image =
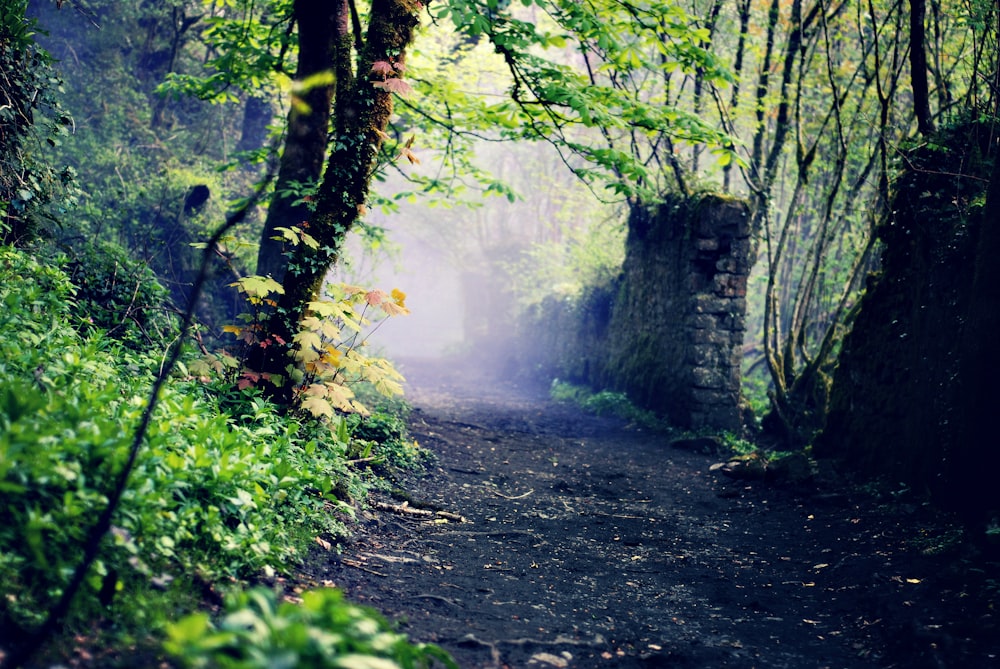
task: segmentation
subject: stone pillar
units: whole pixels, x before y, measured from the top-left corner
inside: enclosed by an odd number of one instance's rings
[[[631,220],[621,287],[614,306],[608,344],[608,359],[594,385],[624,390],[635,402],[665,415],[680,428],[738,430],[742,427],[740,407],[740,372],[745,323],[747,279],[756,253],[751,239],[749,209],[744,202],[724,196],[701,195],[691,199],[672,198],[654,211],[636,211]]]
[[[755,256],[750,230],[750,216],[745,203],[719,198],[705,198],[700,202],[689,221],[693,234],[685,240],[680,271],[685,272],[690,293],[687,312],[678,324],[684,333],[688,347],[686,359],[673,370],[682,377],[687,376],[689,392],[683,403],[688,427],[708,427],[737,431],[742,426],[740,404],[742,349],[745,331],[747,281]]]

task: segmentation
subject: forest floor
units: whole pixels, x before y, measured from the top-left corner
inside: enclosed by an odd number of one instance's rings
[[[413,641],[434,642],[449,651],[463,669],[688,667],[835,668],[872,667],[1000,667],[1000,629],[996,610],[1000,574],[956,543],[954,528],[925,506],[900,496],[850,486],[828,473],[806,486],[790,488],[762,482],[733,481],[708,470],[718,458],[671,448],[665,436],[549,401],[545,390],[491,382],[458,368],[443,378],[420,364],[402,365],[410,380],[411,434],[438,457],[432,468],[403,482],[406,494],[379,493],[360,519],[354,536],[337,551],[316,550],[297,581],[302,585],[337,585],[354,601],[374,607],[396,621]]]

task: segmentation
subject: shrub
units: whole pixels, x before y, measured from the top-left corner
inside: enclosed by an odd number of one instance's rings
[[[332,510],[351,511],[330,494],[346,476],[345,445],[329,437],[321,447],[309,422],[280,417],[263,399],[251,397],[239,423],[220,410],[214,398],[198,382],[175,380],[166,387],[121,506],[114,519],[114,530],[76,603],[75,621],[106,615],[120,622],[156,628],[151,615],[166,615],[170,609],[150,603],[176,594],[192,581],[211,582],[289,568],[318,535],[343,529]],[[38,623],[81,558],[84,541],[127,455],[132,427],[138,422],[158,361],[99,338],[83,339],[68,323],[71,286],[65,275],[14,250],[2,249],[0,257],[0,397],[0,587],[7,595],[0,604],[0,638]]]
[[[169,314],[169,294],[146,264],[132,258],[124,248],[111,242],[82,243],[65,263],[64,269],[76,288],[76,301],[73,311],[81,330],[85,334],[101,331],[135,350],[164,347],[177,328]]]
[[[395,669],[428,668],[439,665],[457,669],[456,665],[441,648],[428,644],[412,644],[375,611],[346,602],[338,590],[325,589],[303,592],[301,603],[280,602],[273,592],[259,588],[232,596],[227,603],[225,616],[216,626],[205,613],[192,615],[169,627],[166,649],[189,667],[231,669],[271,669],[275,667],[310,669]]]

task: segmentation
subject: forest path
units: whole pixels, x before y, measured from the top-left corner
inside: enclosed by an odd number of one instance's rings
[[[415,363],[404,367],[410,379],[411,433],[439,459],[425,475],[406,483],[410,504],[383,495],[340,553],[317,551],[305,569],[303,581],[338,585],[352,599],[397,620],[412,640],[438,643],[451,653],[462,668],[721,667],[801,668],[996,666],[995,618],[965,620],[961,595],[940,568],[941,559],[917,551],[912,538],[941,532],[916,508],[895,516],[870,498],[783,489],[720,479],[708,471],[712,458],[670,448],[659,435],[549,401],[543,392],[469,378],[468,370],[455,369],[447,379]],[[420,507],[430,516],[406,512]]]

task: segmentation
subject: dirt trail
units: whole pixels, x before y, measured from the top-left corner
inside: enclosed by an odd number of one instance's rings
[[[420,365],[410,365],[413,436],[440,458],[426,475],[408,483],[409,507],[446,513],[424,516],[392,511],[401,499],[384,496],[340,554],[319,552],[304,572],[306,581],[337,584],[354,600],[375,607],[400,623],[411,639],[438,643],[452,653],[462,668],[641,667],[986,667],[1000,664],[996,621],[982,592],[972,597],[954,557],[920,553],[945,531],[921,507],[888,510],[870,497],[811,489],[797,491],[725,480],[707,472],[713,458],[669,448],[661,436],[549,402],[543,393],[488,383],[468,384],[461,369],[450,380],[431,377]]]

